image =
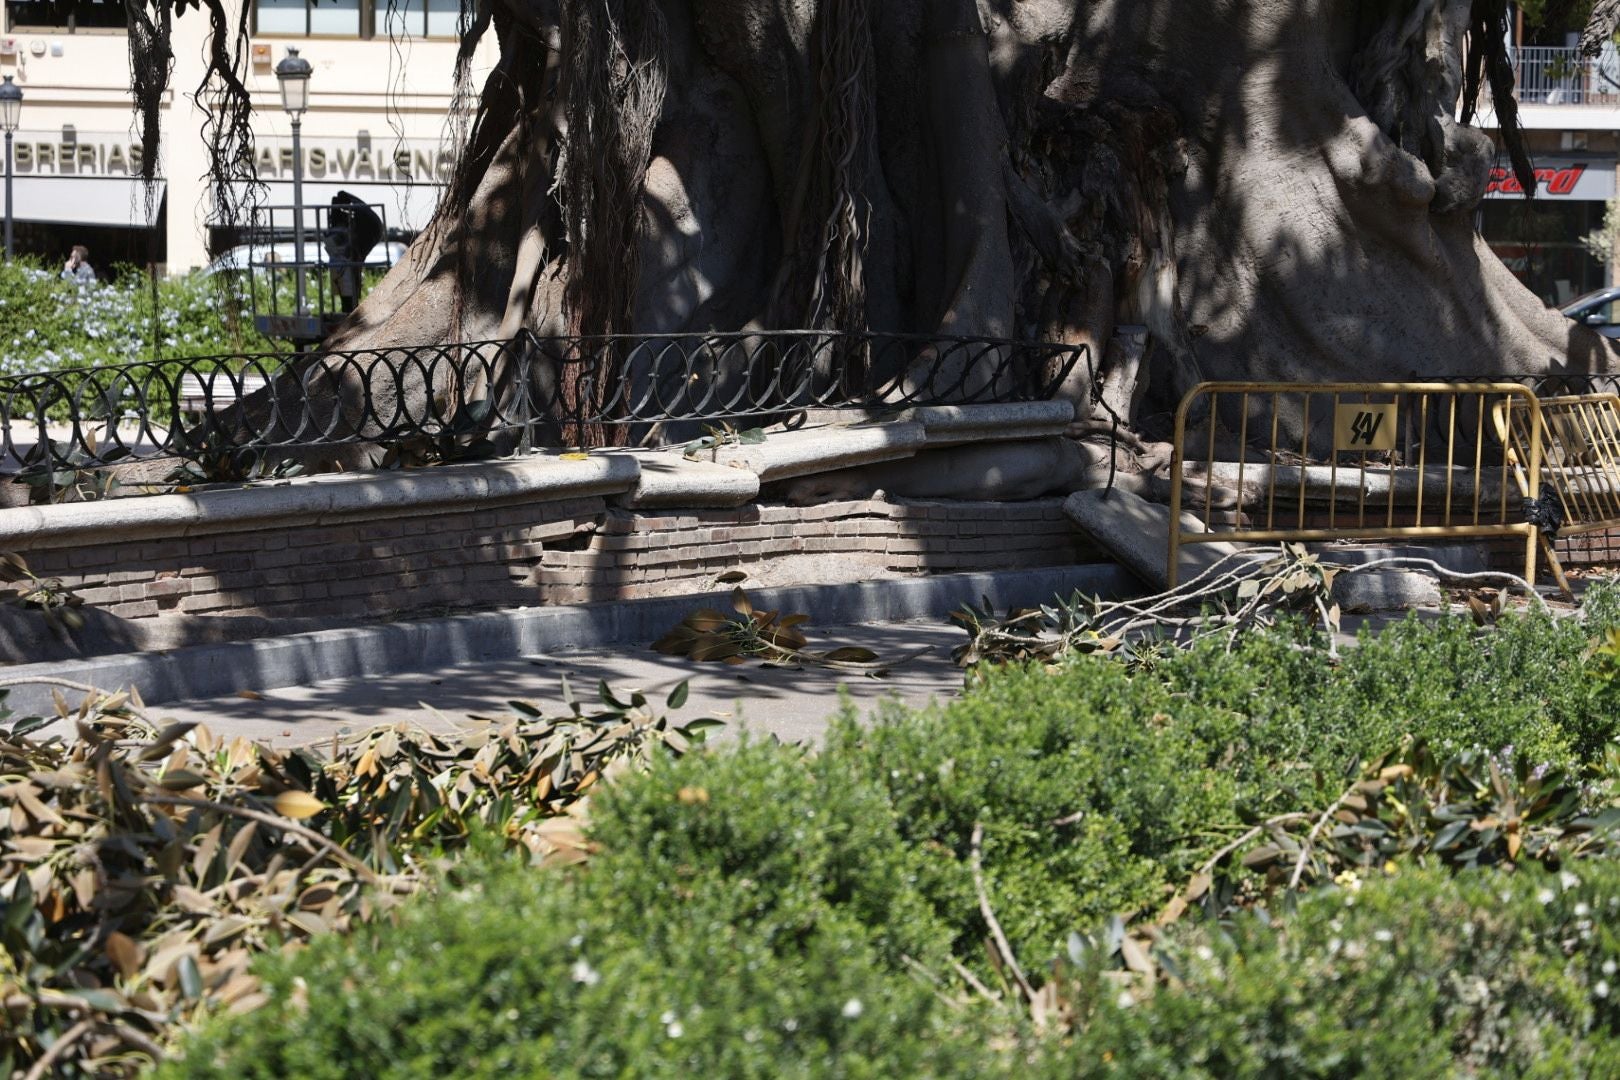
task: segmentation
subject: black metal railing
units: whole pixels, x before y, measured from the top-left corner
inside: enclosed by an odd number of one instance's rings
[[[1519,382],[1535,391],[1538,397],[1576,396],[1583,395],[1620,393],[1620,373],[1596,373],[1558,372],[1541,375],[1509,377],[1507,381]]]
[[[402,445],[506,437],[513,447],[586,445],[595,431],[632,425],[758,421],[817,410],[1048,401],[1088,354],[1086,347],[980,339],[790,331],[546,339],[526,332],[511,341],[195,358],[0,377],[0,471],[95,469],[137,458],[207,459],[359,444]]]

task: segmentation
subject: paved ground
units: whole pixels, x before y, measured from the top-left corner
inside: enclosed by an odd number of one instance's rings
[[[645,645],[562,651],[421,672],[319,682],[302,686],[152,707],[154,720],[192,720],[222,732],[283,746],[320,741],[336,732],[404,721],[440,728],[473,714],[500,715],[513,698],[535,702],[547,710],[563,711],[562,679],[566,676],[579,696],[593,702],[599,681],[605,680],[621,697],[639,690],[658,703],[683,679],[691,683],[689,700],[680,717],[711,716],[728,722],[718,738],[733,738],[743,731],[772,735],[789,742],[818,742],[844,691],[863,714],[888,697],[915,706],[960,694],[964,676],[950,660],[951,649],[965,641],[965,634],[941,620],[828,628],[812,633],[811,648],[826,650],[842,645],[864,645],[895,666],[883,677],[811,666],[796,668],[702,664],[658,655]],[[1404,611],[1364,617],[1346,616],[1339,647],[1352,647],[1355,633],[1364,626],[1376,630],[1405,616]]]
[[[0,472],[15,472],[20,465],[21,460],[38,442],[39,430],[37,425],[18,421],[11,430],[12,454],[0,458]],[[137,456],[143,456],[152,452],[156,447],[145,437],[146,431],[138,425],[122,424],[118,430],[119,439]],[[48,422],[46,435],[53,440],[66,443],[72,440],[72,427]],[[104,424],[97,423],[87,426],[86,433],[94,435],[101,444],[108,442]],[[154,423],[152,433],[160,437],[166,434],[166,429]]]
[[[678,716],[712,716],[728,722],[722,738],[744,730],[772,734],[786,741],[817,741],[838,704],[840,686],[864,713],[890,695],[914,706],[955,695],[962,688],[962,674],[950,660],[951,649],[966,640],[964,633],[938,621],[834,628],[813,635],[812,649],[860,644],[878,653],[883,662],[905,658],[884,678],[822,668],[769,668],[756,664],[740,667],[662,657],[644,646],[551,653],[526,658],[369,679],[339,680],[245,696],[172,704],[152,709],[157,718],[204,722],[216,731],[284,746],[320,740],[343,728],[360,729],[401,720],[442,728],[435,712],[454,721],[471,714],[499,714],[508,700],[523,699],[562,711],[561,679],[566,675],[579,696],[593,701],[599,681],[605,679],[621,697],[637,689],[659,702],[683,679],[691,681],[690,699]]]

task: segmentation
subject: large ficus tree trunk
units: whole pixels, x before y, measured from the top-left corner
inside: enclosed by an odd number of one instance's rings
[[[1607,369],[1612,356],[1602,338],[1544,309],[1483,245],[1471,227],[1496,152],[1490,137],[1468,124],[1483,93],[1516,148],[1504,0],[476,0],[464,49],[492,30],[501,44],[458,175],[436,222],[330,342],[341,347],[504,338],[527,326],[545,335],[799,327],[1049,339],[1089,345],[1100,362],[1118,323],[1146,323],[1154,339],[1153,377],[1164,399],[1202,379],[1323,380]],[[1069,392],[1087,402],[1090,377],[1075,378]]]

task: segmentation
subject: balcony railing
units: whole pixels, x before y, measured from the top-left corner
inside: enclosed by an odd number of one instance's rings
[[[1607,45],[1598,57],[1587,59],[1575,48],[1531,46],[1514,49],[1517,78],[1517,100],[1524,105],[1608,107],[1620,108],[1620,52]]]

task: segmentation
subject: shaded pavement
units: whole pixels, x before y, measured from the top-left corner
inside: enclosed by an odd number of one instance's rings
[[[684,679],[690,683],[689,702],[674,715],[685,720],[707,715],[727,722],[719,737],[733,737],[742,730],[791,742],[818,741],[839,705],[840,687],[863,714],[889,696],[913,706],[957,695],[964,679],[949,657],[952,649],[967,640],[962,631],[937,621],[830,628],[813,634],[810,649],[823,650],[858,644],[897,665],[884,677],[820,667],[767,667],[755,662],[740,667],[660,656],[645,645],[546,653],[529,657],[372,678],[336,680],[264,692],[153,707],[154,719],[190,720],[206,724],[217,733],[284,746],[318,741],[344,729],[357,730],[404,721],[439,730],[472,714],[500,715],[513,698],[533,702],[548,714],[565,711],[562,684],[564,676],[588,706],[595,703],[598,683],[604,679],[621,699],[638,690],[660,707],[670,691]]]

